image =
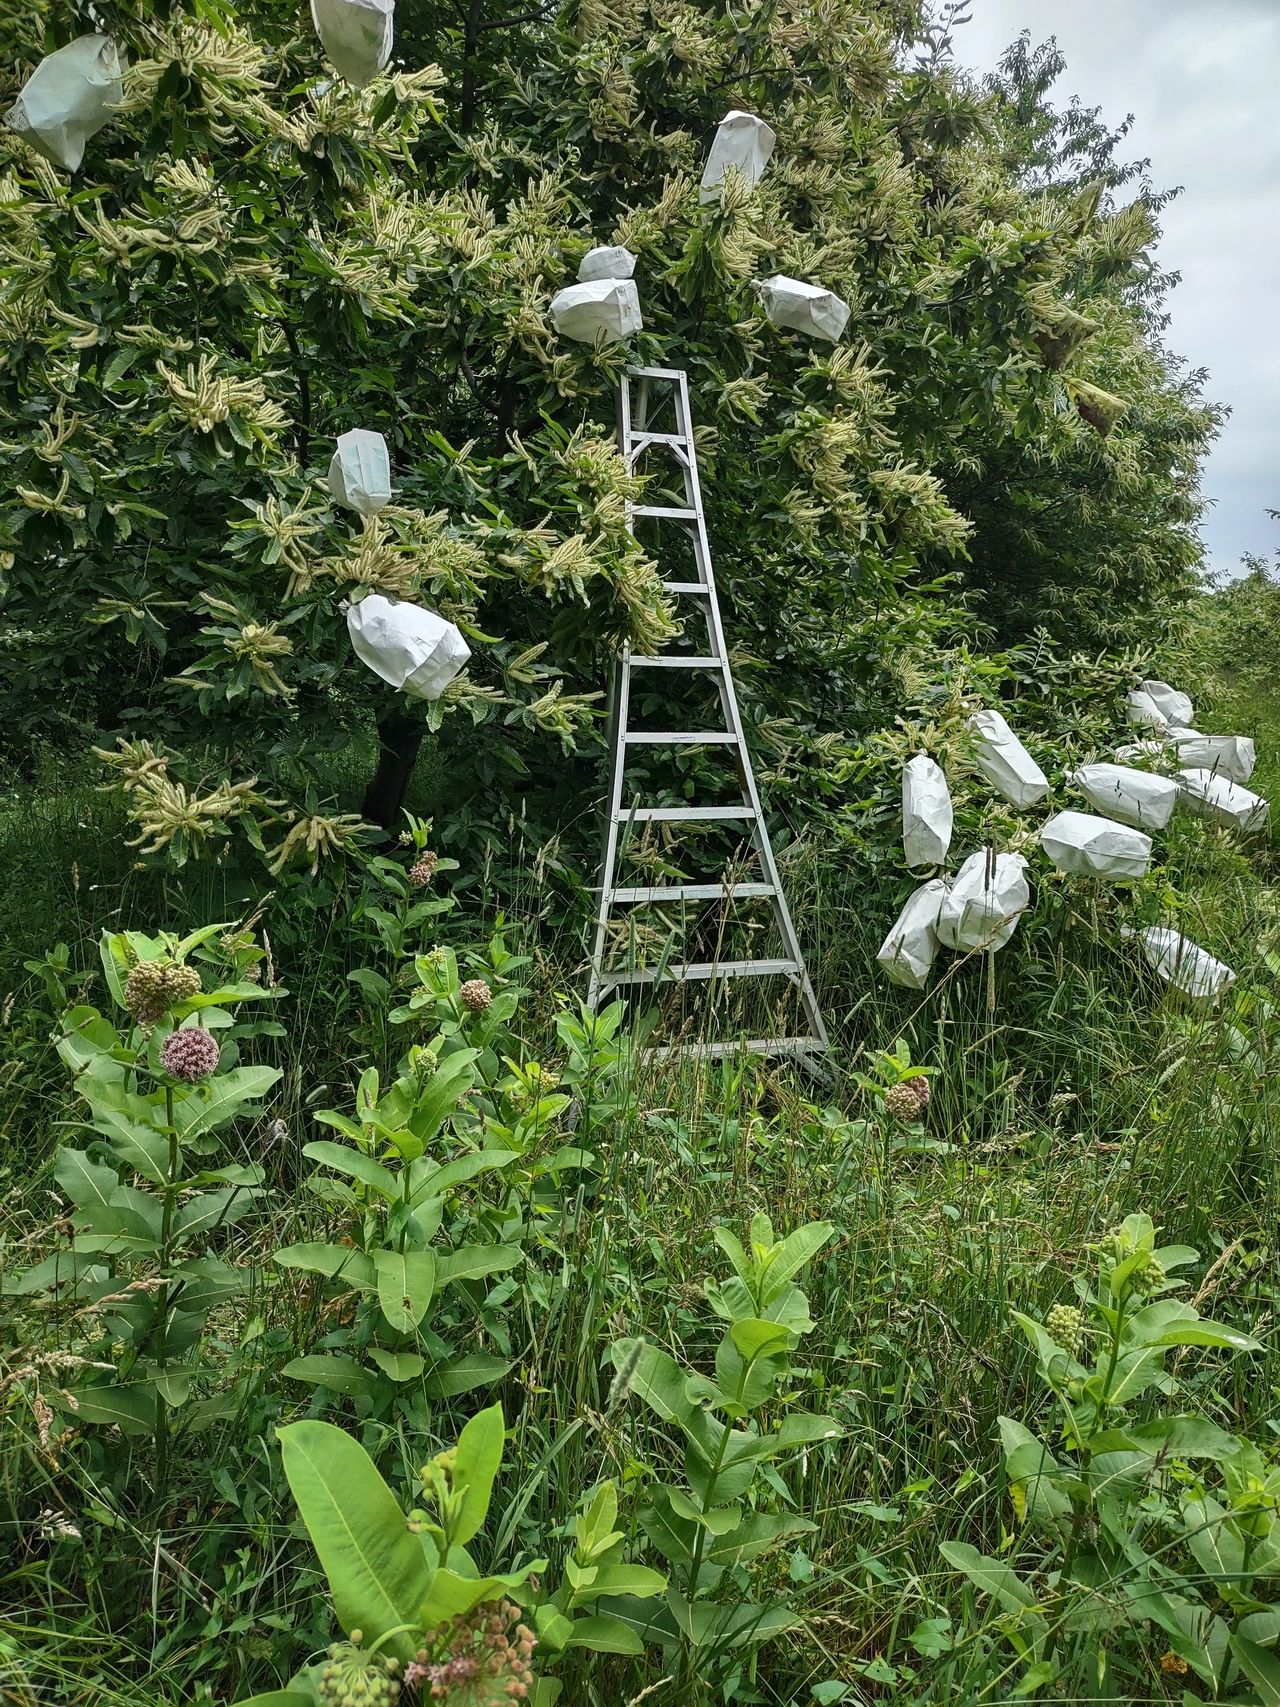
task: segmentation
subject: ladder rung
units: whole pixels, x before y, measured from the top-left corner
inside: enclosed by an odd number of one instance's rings
[[[705,806],[701,807],[619,807],[617,822],[687,822],[752,821],[757,815],[749,806]]]
[[[643,1051],[645,1059],[665,1060],[675,1057],[721,1058],[742,1052],[766,1055],[786,1055],[799,1056],[822,1052],[823,1044],[815,1038],[771,1038],[735,1041],[693,1041],[683,1044],[658,1046]]]
[[[654,505],[637,505],[632,507],[632,515],[638,517],[674,519],[685,521],[697,521],[699,513],[696,509]]]
[[[673,654],[661,655],[636,655],[632,654],[627,661],[633,666],[680,669],[722,669],[725,664],[725,659],[721,657]]]
[[[630,434],[627,454],[632,454],[650,444],[664,445],[678,449],[689,449],[691,439],[678,433],[652,432],[643,429],[637,430],[633,428]]]
[[[744,882],[740,883],[717,883],[664,886],[615,888],[607,898],[608,902],[633,902],[754,898],[773,896],[778,893],[773,884],[762,882]]]
[[[607,972],[602,975],[602,983],[606,985],[633,984],[649,984],[668,980],[680,982],[756,976],[797,975],[801,969],[797,961],[788,958],[700,963],[672,963],[663,968],[647,968],[626,972]]]
[[[664,590],[669,592],[689,594],[709,594],[711,589],[706,583],[697,581],[663,581],[662,585]]]
[[[627,745],[687,745],[710,744],[737,744],[739,738],[732,731],[672,732],[628,732],[623,736]]]

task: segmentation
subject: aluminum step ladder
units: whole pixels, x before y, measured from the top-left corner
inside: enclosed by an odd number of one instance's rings
[[[743,1050],[764,1054],[810,1057],[826,1049],[827,1035],[781,884],[748,751],[720,615],[700,488],[686,372],[674,369],[637,366],[622,376],[620,396],[619,446],[629,472],[647,449],[660,446],[683,478],[683,504],[627,503],[627,526],[644,517],[685,530],[692,549],[696,580],[663,579],[665,591],[696,602],[689,621],[704,620],[707,638],[706,652],[639,655],[624,646],[613,683],[608,808],[588,1000],[592,1008],[623,987],[683,982],[784,978],[797,990],[809,1030],[803,1035],[714,1041],[703,1039],[654,1047],[652,1055],[728,1056]],[[614,911],[633,904],[730,901],[768,898],[782,951],[780,958],[685,961],[631,970],[606,969]],[[664,823],[740,823],[755,852],[759,881],[638,885],[617,883],[619,835],[625,826]],[[624,803],[627,757],[636,748],[723,748],[736,773],[740,803],[728,805],[645,805]],[[718,730],[637,731],[628,726],[634,672],[701,671],[714,676],[724,725]],[[669,387],[676,429],[673,433],[647,430],[655,388]]]

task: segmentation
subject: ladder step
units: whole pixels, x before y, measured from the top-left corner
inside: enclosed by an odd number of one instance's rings
[[[623,736],[626,745],[688,745],[711,744],[737,744],[738,736],[731,731],[676,732],[628,732]]]
[[[634,902],[755,898],[775,896],[778,892],[773,884],[762,882],[690,884],[668,886],[614,888],[608,899],[612,902]]]
[[[632,506],[632,515],[636,517],[671,519],[694,522],[699,519],[699,512],[695,509],[655,505],[637,505]]]
[[[686,594],[709,594],[711,589],[706,583],[698,581],[663,581],[662,586],[665,591]]]
[[[680,450],[689,450],[691,441],[685,436],[677,433],[655,432],[633,429],[630,435],[626,455],[633,455],[639,450],[651,444],[663,445]]]
[[[672,963],[663,968],[647,968],[624,972],[607,972],[602,975],[602,983],[607,986],[626,984],[652,984],[657,981],[697,981],[739,977],[784,975],[795,976],[801,972],[800,962],[789,959],[765,959],[761,960],[727,961],[702,963]]]
[[[616,820],[621,823],[752,821],[757,815],[749,806],[692,806],[688,807],[648,807],[620,808]]]
[[[760,1054],[767,1056],[802,1056],[821,1053],[825,1046],[817,1037],[805,1038],[770,1038],[734,1041],[692,1041],[684,1044],[659,1046],[644,1050],[645,1059],[664,1060],[689,1057],[718,1059],[744,1053]]]
[[[639,655],[631,654],[628,659],[629,665],[657,668],[701,670],[724,668],[726,660],[721,657],[672,654],[664,655]]]

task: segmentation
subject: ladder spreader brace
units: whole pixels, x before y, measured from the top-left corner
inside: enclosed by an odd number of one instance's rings
[[[699,1040],[654,1048],[651,1055],[727,1056],[744,1050],[770,1055],[810,1056],[827,1048],[827,1035],[783,891],[760,801],[737,702],[716,591],[700,487],[685,371],[655,367],[630,369],[621,380],[619,441],[628,472],[650,445],[669,451],[684,480],[684,506],[627,503],[627,522],[652,516],[686,528],[692,544],[697,580],[662,580],[666,592],[696,599],[707,629],[708,649],[695,657],[683,654],[639,655],[624,646],[614,680],[608,809],[588,1000],[592,1008],[619,986],[784,976],[798,989],[809,1028],[808,1035],[724,1041]],[[605,970],[610,921],[615,908],[633,903],[699,901],[740,897],[768,898],[784,952],[781,958],[671,963],[637,970]],[[750,836],[761,875],[761,881],[620,886],[615,882],[619,832],[625,824],[714,822],[741,822]],[[740,805],[679,806],[623,805],[627,750],[637,747],[696,746],[728,747],[739,780]],[[632,731],[628,725],[632,673],[636,670],[698,670],[714,675],[725,726],[716,731]],[[671,386],[677,432],[647,431],[650,380]],[[637,386],[633,416],[632,384]]]

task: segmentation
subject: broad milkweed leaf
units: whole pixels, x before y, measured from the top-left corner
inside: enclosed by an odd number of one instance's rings
[[[337,1616],[344,1630],[360,1629],[367,1645],[386,1637],[382,1650],[406,1663],[414,1657],[415,1641],[402,1627],[417,1628],[432,1580],[432,1569],[419,1541],[407,1528],[405,1515],[362,1446],[338,1427],[309,1419],[278,1430],[286,1476],[329,1584]]]

